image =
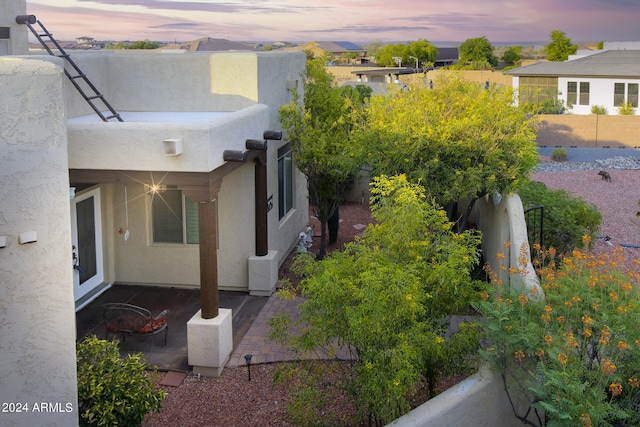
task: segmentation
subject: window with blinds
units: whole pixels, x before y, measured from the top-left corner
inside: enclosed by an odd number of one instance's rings
[[[184,196],[182,192],[176,188],[166,188],[165,190],[152,193],[152,227],[153,243],[199,244],[198,208],[197,203]]]
[[[289,144],[287,144],[278,150],[278,196],[279,218],[280,219],[284,218],[293,207],[293,163],[292,152]]]

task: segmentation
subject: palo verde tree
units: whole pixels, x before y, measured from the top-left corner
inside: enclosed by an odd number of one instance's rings
[[[494,47],[485,36],[481,37],[475,38],[470,38],[463,42],[459,47],[459,58],[458,63],[465,67],[470,67],[474,69],[488,69],[497,66],[499,62],[497,57],[494,54]]]
[[[513,105],[513,90],[492,85],[487,89],[482,85],[454,77],[436,81],[432,90],[422,85],[409,86],[408,90],[396,90],[385,96],[372,96],[366,111],[366,125],[360,129],[359,135],[368,148],[367,163],[373,167],[374,173],[392,175],[405,174],[414,182],[422,182],[440,205],[446,208],[451,220],[458,222],[458,229],[464,229],[469,211],[477,198],[497,192],[503,194],[513,191],[526,180],[537,161],[535,130],[522,109]],[[468,208],[459,217],[457,211],[458,201],[470,201]]]
[[[307,178],[310,201],[314,214],[321,223],[321,238],[318,258],[322,259],[326,252],[326,223],[338,208],[343,194],[348,185],[357,177],[363,160],[363,150],[352,137],[354,110],[363,109],[365,100],[371,93],[363,86],[354,88],[350,86],[338,87],[334,84],[333,76],[328,73],[324,66],[326,59],[321,57],[307,61],[307,69],[303,77],[304,101],[300,100],[300,94],[295,91],[291,102],[281,107],[279,114],[282,125],[292,150],[296,166]]]
[[[404,44],[391,44],[385,45],[378,49],[376,56],[377,65],[388,67],[397,67],[398,65],[393,58],[402,58],[402,64],[415,65],[416,57],[419,64],[430,64],[434,63],[438,56],[438,49],[428,41],[424,39],[419,40]]]
[[[557,30],[553,30],[550,34],[551,42],[543,47],[549,61],[564,61],[568,59],[569,55],[575,54],[577,51],[577,45],[571,43],[571,39],[567,37],[564,32]]]
[[[344,385],[361,417],[372,425],[385,425],[409,410],[411,392],[424,385],[433,393],[439,376],[461,371],[467,373],[468,363],[479,347],[474,325],[463,324],[459,331],[445,339],[449,316],[459,313],[469,301],[477,300],[483,289],[471,279],[470,271],[479,261],[478,247],[481,236],[473,229],[460,234],[453,233],[446,215],[426,193],[424,187],[408,182],[405,176],[389,177],[382,176],[374,179],[372,190],[372,214],[377,223],[367,228],[362,238],[346,245],[344,251],[332,252],[321,264],[302,254],[294,265],[305,278],[296,290],[306,299],[299,306],[299,323],[283,313],[270,320],[271,338],[289,345],[300,354],[336,354],[336,345],[349,349],[354,361],[340,380],[328,385],[317,363],[295,380],[289,375],[283,376],[289,386],[296,387],[292,409],[312,413],[324,412],[317,406],[323,399],[315,394],[313,399],[306,398],[311,393]],[[332,425],[330,421],[322,420],[317,425]],[[297,414],[298,419],[310,419]],[[292,366],[296,369],[305,364]]]

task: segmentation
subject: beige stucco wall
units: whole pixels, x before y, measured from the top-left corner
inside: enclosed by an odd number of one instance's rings
[[[26,1],[2,1],[0,4],[0,27],[8,27],[10,32],[8,44],[8,55],[26,55],[28,52],[28,29],[25,25],[17,24],[15,20],[16,16],[27,14]]]
[[[63,73],[54,63],[16,57],[0,57],[0,182],[0,236],[6,237],[6,247],[0,249],[0,384],[0,403],[25,403],[30,406],[27,413],[0,412],[0,424],[7,426],[73,426],[78,424],[75,354],[75,327],[72,272],[69,185],[67,170],[67,143],[64,120]],[[60,411],[34,412],[33,405],[41,403],[61,404]],[[20,245],[19,234],[28,231],[36,231],[37,242]]]
[[[537,137],[538,146],[555,147],[605,147],[616,148],[621,147],[640,148],[640,140],[638,136],[640,132],[640,116],[636,115],[631,116],[617,115],[574,115],[540,115]]]
[[[266,129],[280,130],[277,108],[290,100],[291,91],[305,66],[304,53],[285,54],[225,53],[190,54],[128,53],[108,52],[102,57],[94,52],[78,56],[81,68],[101,82],[113,96],[112,105],[121,104],[134,111],[167,111],[169,107],[179,111],[230,111],[206,123],[123,122],[68,123],[69,147],[69,167],[73,169],[104,169],[178,172],[183,171],[209,172],[223,164],[222,153],[225,149],[244,150],[246,139],[260,139]],[[153,244],[150,237],[150,196],[145,194],[143,184],[127,184],[130,239],[125,241],[119,231],[125,224],[124,184],[102,185],[104,202],[103,222],[104,244],[106,282],[145,283],[199,287],[199,254],[197,245]],[[254,162],[249,162],[223,179],[218,198],[218,269],[219,289],[247,291],[248,282],[248,258],[255,254],[254,189]],[[294,210],[281,220],[278,216],[278,188],[277,149],[287,141],[269,141],[267,155],[267,197],[273,197],[274,208],[267,215],[269,249],[276,252],[280,264],[295,245],[298,233],[304,229],[308,220],[308,203],[305,177],[296,170],[294,181]],[[182,139],[184,152],[178,156],[165,156],[162,141],[168,138]],[[81,106],[71,106],[70,111],[86,113]],[[162,71],[148,75],[143,74],[156,67]],[[69,99],[77,95],[67,86]],[[129,92],[127,99],[121,98],[121,91]],[[126,81],[124,88],[117,84],[118,80]],[[166,91],[156,89],[170,86]]]
[[[524,425],[514,415],[501,378],[497,373],[491,371],[487,366],[483,366],[479,372],[463,381],[389,424],[394,427],[430,427],[434,426],[443,427],[514,427]]]

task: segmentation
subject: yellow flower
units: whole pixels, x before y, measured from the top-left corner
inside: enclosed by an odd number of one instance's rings
[[[640,387],[640,382],[637,377],[633,377],[628,379],[628,383],[632,388],[636,388]]]
[[[518,298],[520,304],[524,306],[525,305],[528,303],[528,297],[525,295],[520,295]]]
[[[525,357],[525,355],[521,350],[517,350],[514,355],[515,355],[515,358],[518,363],[522,361]]]
[[[621,340],[620,340],[617,345],[618,349],[622,351],[623,350],[627,349],[629,347],[627,343]]]
[[[552,344],[554,341],[552,336],[550,335],[545,335],[544,337],[544,341],[548,344]]]
[[[400,385],[400,381],[397,379],[396,378],[393,382],[393,383],[395,386],[399,386]]]

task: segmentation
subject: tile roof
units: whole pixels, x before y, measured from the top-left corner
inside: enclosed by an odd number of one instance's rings
[[[640,77],[640,50],[610,50],[578,58],[570,61],[558,62],[542,62],[506,71],[505,74],[520,76],[546,75],[559,76],[578,76],[621,77],[632,77],[636,78]]]

